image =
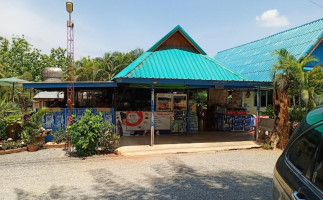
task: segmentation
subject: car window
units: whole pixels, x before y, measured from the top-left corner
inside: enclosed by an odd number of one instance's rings
[[[309,179],[311,180],[311,165],[313,168],[313,165],[314,157],[321,139],[321,132],[316,129],[311,129],[299,138],[292,144],[287,153],[287,156],[290,162],[302,173]]]
[[[323,143],[321,143],[319,153],[318,151],[317,157],[314,164],[313,175],[312,180],[313,184],[317,186],[322,192],[323,190]],[[323,126],[321,126],[316,129],[317,130],[323,134]]]
[[[320,150],[314,166],[312,181],[322,192],[323,190],[323,149],[322,146]]]

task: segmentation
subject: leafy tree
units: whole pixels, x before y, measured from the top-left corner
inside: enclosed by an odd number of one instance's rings
[[[42,81],[41,71],[46,67],[52,66],[56,66],[61,68],[65,71],[66,70],[67,62],[65,54],[66,50],[61,48],[51,49],[51,53],[48,55],[41,53],[41,50],[33,47],[23,36],[21,37],[13,36],[10,43],[8,39],[0,36],[0,77],[17,77],[31,81]]]

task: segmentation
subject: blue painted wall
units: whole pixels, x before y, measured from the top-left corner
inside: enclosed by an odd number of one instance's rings
[[[307,67],[313,67],[318,64],[321,63],[323,63],[323,43],[322,41],[316,49],[315,49],[311,55],[312,56],[316,57],[316,58],[320,60],[317,62],[312,62],[307,65]]]
[[[52,129],[52,131],[55,131],[60,129],[65,130],[67,126],[69,123],[69,117],[71,117],[71,113],[69,109],[67,108],[59,108],[51,111],[49,107],[49,112],[46,113],[43,118],[43,127],[46,129]],[[103,121],[110,122],[108,123],[113,123],[115,122],[114,113],[114,108],[92,108],[91,111],[95,114],[102,113]],[[76,120],[80,119],[83,115],[85,110],[87,109],[83,108],[74,108],[74,113]]]

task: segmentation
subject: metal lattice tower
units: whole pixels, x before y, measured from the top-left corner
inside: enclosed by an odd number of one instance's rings
[[[73,114],[74,100],[74,83],[75,79],[74,68],[74,23],[71,19],[71,14],[73,11],[73,3],[69,1],[67,2],[66,3],[66,8],[69,14],[69,19],[67,22],[67,50],[68,66],[68,70],[70,82],[68,85],[67,90],[67,104],[69,107],[72,114]]]
[[[71,114],[68,118],[69,120],[70,121],[66,123],[73,123],[73,119],[72,117],[74,109],[74,82],[75,78],[74,71],[74,23],[71,19],[71,14],[73,11],[73,3],[67,0],[66,5],[66,9],[69,14],[69,19],[67,22],[67,51],[68,67],[67,72],[68,70],[68,77],[70,81],[67,87],[67,106],[69,107]],[[67,153],[72,153],[71,138],[69,135],[68,137],[68,148],[66,145],[67,151]]]

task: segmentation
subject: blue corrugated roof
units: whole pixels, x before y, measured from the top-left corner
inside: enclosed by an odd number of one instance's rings
[[[246,80],[244,77],[228,69],[221,64],[219,62],[208,56],[205,53],[180,26],[176,26],[175,28],[152,47],[124,69],[112,79],[121,78],[144,78],[167,79],[212,80],[231,81],[229,80],[240,81]],[[156,48],[171,35],[177,31],[181,31],[189,42],[195,46],[201,53],[195,53],[184,49],[176,48],[170,48],[168,49],[155,51]]]
[[[307,55],[320,40],[323,35],[323,18],[282,32],[281,32],[262,39],[258,40],[239,46],[218,52],[214,58],[236,72],[241,74],[249,80],[260,81],[271,81],[272,77],[271,66],[277,62],[277,56],[272,55],[273,51],[285,48],[298,59],[299,58]]]

